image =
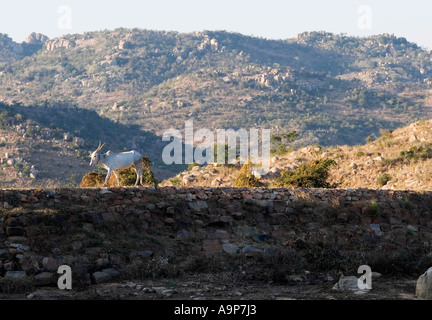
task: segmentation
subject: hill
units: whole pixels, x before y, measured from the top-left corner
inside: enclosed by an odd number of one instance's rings
[[[393,130],[385,130],[381,132],[381,136],[374,140],[370,138],[367,144],[351,146],[346,145],[325,147],[321,146],[312,146],[304,147],[273,157],[270,171],[268,175],[262,177],[256,175],[265,186],[274,186],[276,178],[280,177],[283,170],[294,170],[304,164],[321,159],[332,159],[336,162],[336,166],[331,167],[328,182],[342,188],[361,188],[399,190],[432,190],[432,184],[431,178],[432,170],[432,120],[421,120],[406,126]],[[202,167],[196,166],[189,171],[185,171],[170,179],[163,181],[160,185],[191,186],[233,186],[236,179],[240,172],[240,166],[217,166],[209,165]]]
[[[48,40],[41,35],[34,34],[23,44],[15,44],[6,36],[0,39],[0,99],[7,103],[40,106],[70,105],[95,111],[101,116],[127,125],[133,124],[159,135],[170,127],[182,129],[186,119],[193,119],[202,129],[268,127],[275,133],[296,130],[300,135],[297,145],[321,144],[326,146],[363,143],[365,138],[371,134],[378,136],[380,129],[394,129],[432,115],[428,100],[432,76],[431,53],[404,39],[386,34],[361,38],[322,32],[306,32],[298,35],[295,39],[271,40],[222,31],[208,31],[185,34],[181,33],[122,28],[117,30],[70,35]]]
[[[100,140],[106,142],[106,147],[102,152],[110,150],[117,152],[133,149],[138,150],[146,155],[154,155],[162,152],[163,143],[159,138],[148,132],[144,132],[135,126],[127,126],[101,117],[94,111],[83,109],[57,106],[57,108],[24,106],[16,105],[12,106],[0,105],[0,187],[32,187],[36,186],[51,187],[73,187],[78,186],[83,176],[87,173],[97,169],[89,167],[89,151],[95,150]],[[150,156],[152,163],[151,169],[159,179],[172,176],[173,172],[178,172],[183,166],[176,166],[166,167],[158,157]]]

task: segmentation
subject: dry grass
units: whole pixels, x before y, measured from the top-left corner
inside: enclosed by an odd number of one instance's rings
[[[350,146],[341,146],[322,148],[308,147],[299,149],[280,156],[272,163],[272,167],[283,169],[293,166],[297,167],[305,163],[325,157],[335,160],[337,165],[331,168],[328,181],[330,184],[337,183],[339,188],[359,188],[382,189],[415,190],[432,190],[432,120],[426,121],[422,120],[408,126],[400,128],[391,132],[383,132],[381,137],[364,145]],[[195,172],[184,172],[179,178],[180,182],[179,186],[211,186],[211,182],[216,178],[220,178],[222,182],[219,186],[232,186],[239,173],[239,167],[232,166],[228,167],[218,167],[206,166]],[[383,174],[389,175],[391,178],[385,185],[381,185],[378,177]],[[269,187],[273,186],[274,178],[263,177],[260,181]],[[184,183],[181,176],[195,174],[195,181]],[[171,181],[165,180],[163,185],[171,185]]]

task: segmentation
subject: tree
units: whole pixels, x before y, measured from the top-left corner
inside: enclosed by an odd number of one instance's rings
[[[327,182],[329,175],[329,171],[331,166],[336,165],[335,161],[331,159],[320,159],[302,165],[295,170],[283,170],[280,177],[275,180],[276,185],[282,187],[316,188],[332,188],[336,187],[334,184],[332,185]]]
[[[271,150],[270,150],[273,155],[277,154],[281,155],[287,153],[288,151],[287,145],[291,143],[298,137],[298,133],[295,131],[291,131],[293,132],[283,133],[279,135],[272,135],[270,140],[272,147],[271,145]]]

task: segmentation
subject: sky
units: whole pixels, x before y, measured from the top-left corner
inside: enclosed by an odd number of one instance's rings
[[[286,39],[295,37],[299,32],[324,30],[338,34],[342,33],[352,36],[365,36],[387,33],[402,37],[428,50],[432,50],[432,1],[428,0],[327,0],[323,1],[315,0],[215,0],[211,1],[205,0],[102,0],[17,0],[9,1],[1,0],[0,5],[0,33],[6,33],[17,42],[22,42],[32,32],[43,33],[51,39],[66,34],[83,33],[89,31],[112,30],[119,27],[186,32],[209,30],[223,30],[272,39]]]

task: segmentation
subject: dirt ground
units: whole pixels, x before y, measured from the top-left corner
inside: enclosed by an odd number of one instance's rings
[[[232,281],[228,275],[200,274],[181,279],[164,279],[128,281],[91,285],[86,289],[61,290],[55,287],[49,287],[37,288],[33,291],[21,294],[0,294],[0,300],[190,300],[320,300],[416,300],[415,291],[417,279],[408,277],[404,278],[390,278],[382,277],[373,281],[372,290],[362,291],[337,291],[332,288],[338,280],[326,279],[319,275],[310,274],[306,277],[283,283],[243,281]]]

